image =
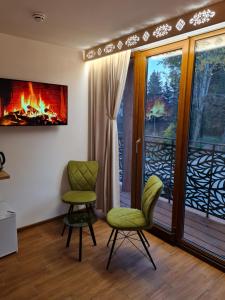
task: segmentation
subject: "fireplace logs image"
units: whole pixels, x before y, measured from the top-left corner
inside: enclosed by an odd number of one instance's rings
[[[0,125],[5,126],[21,126],[56,125],[67,125],[67,86],[63,85],[52,84],[6,79],[0,79]]]

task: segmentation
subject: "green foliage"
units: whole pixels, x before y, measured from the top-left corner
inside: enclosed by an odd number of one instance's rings
[[[218,46],[213,49],[208,47],[206,39],[202,45],[199,42],[195,55],[195,59],[192,97],[190,139],[195,142],[200,141],[205,142],[216,141],[221,143],[225,142],[225,54],[225,46],[221,45],[217,45],[217,41],[211,39],[209,45]],[[181,64],[181,54],[171,56],[166,56],[158,60],[158,64],[164,67],[163,71],[157,72],[157,67],[152,73],[148,82],[147,89],[147,108],[149,104],[149,113],[146,118],[152,125],[153,131],[166,138],[174,138],[176,133],[177,103],[179,95]],[[166,106],[167,114],[158,118],[157,117],[161,111],[156,105],[156,111],[152,101],[159,97]],[[158,70],[162,70],[161,66]]]
[[[168,71],[167,80],[164,87],[164,90],[169,97],[167,99],[169,103],[174,103],[175,106],[177,104],[173,102],[177,102],[179,95],[180,76],[181,72],[181,55],[174,55],[176,56],[171,56],[163,58],[161,62],[161,63]],[[169,95],[167,86],[169,87],[170,91]]]
[[[166,130],[164,130],[163,135],[164,138],[175,138],[176,134],[176,127],[175,123],[170,123]]]
[[[162,84],[160,76],[160,73],[156,71],[153,71],[148,82],[147,87],[147,92],[148,98],[154,96],[158,96],[162,94]]]
[[[225,48],[223,47],[219,47],[221,48],[216,48],[206,51],[200,51],[196,53],[195,62],[195,67],[198,72],[204,72],[205,69],[207,65],[211,67],[212,70],[217,68],[219,66],[223,68],[224,68],[225,64]],[[212,74],[213,73],[208,74],[211,76]]]
[[[171,102],[173,95],[173,91],[169,83],[167,82],[169,81],[166,81],[163,88],[163,95],[169,104]]]
[[[213,73],[211,78],[211,82],[209,88],[209,92],[215,94],[221,94],[225,95],[225,69],[223,68],[216,68]]]
[[[191,120],[191,126],[190,137],[192,141],[202,140],[204,135],[205,142],[219,139],[221,143],[224,142],[225,137],[224,106],[222,103],[225,96],[225,48],[219,39],[219,37],[216,39],[211,37],[209,41],[206,40],[202,41],[197,44],[197,50],[195,54],[195,64],[193,86],[192,97]],[[172,109],[172,114],[175,118],[176,113],[174,100],[178,99],[179,91],[179,84],[181,61],[179,56],[172,56],[166,58],[161,62],[165,68],[169,68],[168,84],[174,95],[170,95],[170,100],[173,104]],[[163,132],[168,137],[170,137],[172,133],[171,129],[172,125]],[[214,44],[216,47],[212,49],[205,46]],[[224,132],[223,135],[220,133]]]
[[[204,135],[205,142],[209,142],[213,135],[217,140],[216,136],[223,140],[222,132],[225,132],[224,123],[224,117],[220,117],[223,106],[225,87],[224,83],[225,75],[225,47],[218,47],[213,49],[197,52],[195,59],[195,68],[192,101],[191,124],[191,132],[190,136],[193,141],[202,140]],[[222,98],[222,102],[218,106],[218,98],[216,102],[214,100],[219,94]]]
[[[146,119],[151,120],[153,118],[159,118],[163,117],[167,115],[166,107],[165,106],[165,101],[164,103],[163,99],[157,98],[155,99],[154,100],[153,105],[147,105],[146,108]]]
[[[148,124],[148,130],[155,136],[162,136],[170,138],[175,138],[176,127],[177,109],[179,91],[180,73],[181,55],[179,55],[168,57],[167,56],[159,58],[153,65],[154,69],[153,69],[148,82],[147,89],[146,116],[145,117],[146,121]],[[158,64],[159,68],[156,67]]]

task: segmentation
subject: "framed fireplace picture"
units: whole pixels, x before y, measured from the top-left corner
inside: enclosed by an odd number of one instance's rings
[[[44,83],[28,81],[5,79],[0,78],[0,126],[37,126],[60,125],[67,125],[68,119],[68,87],[64,85]]]

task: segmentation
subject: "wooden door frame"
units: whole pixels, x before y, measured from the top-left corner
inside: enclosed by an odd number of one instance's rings
[[[182,135],[181,154],[184,159],[181,165],[180,174],[180,183],[182,186],[180,190],[179,198],[181,199],[177,208],[177,223],[176,244],[187,251],[222,270],[225,271],[224,261],[217,254],[213,255],[208,251],[196,245],[190,241],[185,240],[183,236],[184,231],[185,209],[185,184],[187,165],[188,154],[189,136],[191,109],[192,92],[194,71],[195,57],[195,46],[197,41],[201,40],[222,34],[225,34],[225,29],[220,29],[214,31],[195,36],[190,38],[190,41],[188,55],[188,63],[187,74],[186,91],[183,126]]]
[[[133,164],[136,166],[133,184],[135,187],[134,200],[135,198],[135,207],[140,208],[140,203],[142,188],[142,170],[143,152],[144,130],[145,103],[146,83],[146,72],[147,66],[146,62],[149,57],[177,50],[182,50],[181,72],[180,85],[180,90],[178,102],[177,125],[176,143],[177,147],[176,154],[176,162],[182,161],[181,156],[181,140],[178,136],[183,130],[183,118],[185,103],[186,84],[181,84],[186,81],[188,56],[189,40],[185,39],[171,44],[162,46],[148,50],[136,52],[134,55],[134,93],[135,97],[134,127],[136,131],[134,135],[133,149],[137,148],[137,152],[133,157]],[[158,225],[153,226],[153,232],[171,242],[175,242],[176,229],[178,216],[178,201],[174,197],[172,218],[172,226],[171,231]],[[175,183],[179,179],[180,167],[176,165],[174,179]],[[180,185],[176,183],[173,196],[178,198],[180,191],[176,188]],[[136,146],[136,141],[141,139],[141,143]]]
[[[152,232],[169,242],[175,244],[194,255],[222,270],[225,271],[224,261],[215,255],[213,255],[208,251],[197,246],[188,241],[184,240],[183,236],[184,228],[185,202],[185,184],[187,160],[187,152],[189,139],[190,114],[195,55],[195,45],[196,41],[211,37],[225,33],[225,29],[221,29],[191,37],[181,41],[144,51],[138,51],[134,53],[134,108],[133,131],[133,143],[132,147],[133,151],[132,162],[132,200],[133,198],[132,206],[140,209],[140,203],[142,188],[142,169],[143,147],[143,142],[135,145],[139,137],[143,141],[144,134],[144,113],[146,77],[146,61],[147,57],[171,51],[182,48],[182,64],[180,84],[180,92],[178,104],[178,112],[176,142],[176,160],[174,180],[176,183],[174,190],[174,198],[172,222],[172,232],[166,230],[158,225],[153,227]]]
[[[145,95],[142,84],[139,83],[143,83],[145,86],[145,61],[141,55],[139,55],[139,52],[135,52],[134,55],[134,107],[133,130],[133,140],[132,151],[133,155],[132,156],[132,175],[133,173],[132,180],[132,207],[140,208],[140,201],[137,200],[141,198],[141,184],[139,175],[141,171],[138,162],[142,159],[141,150],[140,144],[135,143],[140,139],[139,131],[140,133],[140,125],[144,120],[140,118],[140,110],[142,110],[143,103]],[[142,115],[143,117],[143,112]]]

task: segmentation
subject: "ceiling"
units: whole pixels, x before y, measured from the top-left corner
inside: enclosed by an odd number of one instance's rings
[[[105,0],[10,0],[0,0],[0,10],[1,14],[0,21],[0,32],[13,35],[74,48],[88,48],[100,43],[106,42],[110,40],[131,32],[176,16],[219,1],[217,0],[174,0],[170,1],[166,0],[113,0],[109,1]],[[34,11],[39,11],[44,12],[47,16],[47,21],[40,23],[35,22],[31,16]]]

